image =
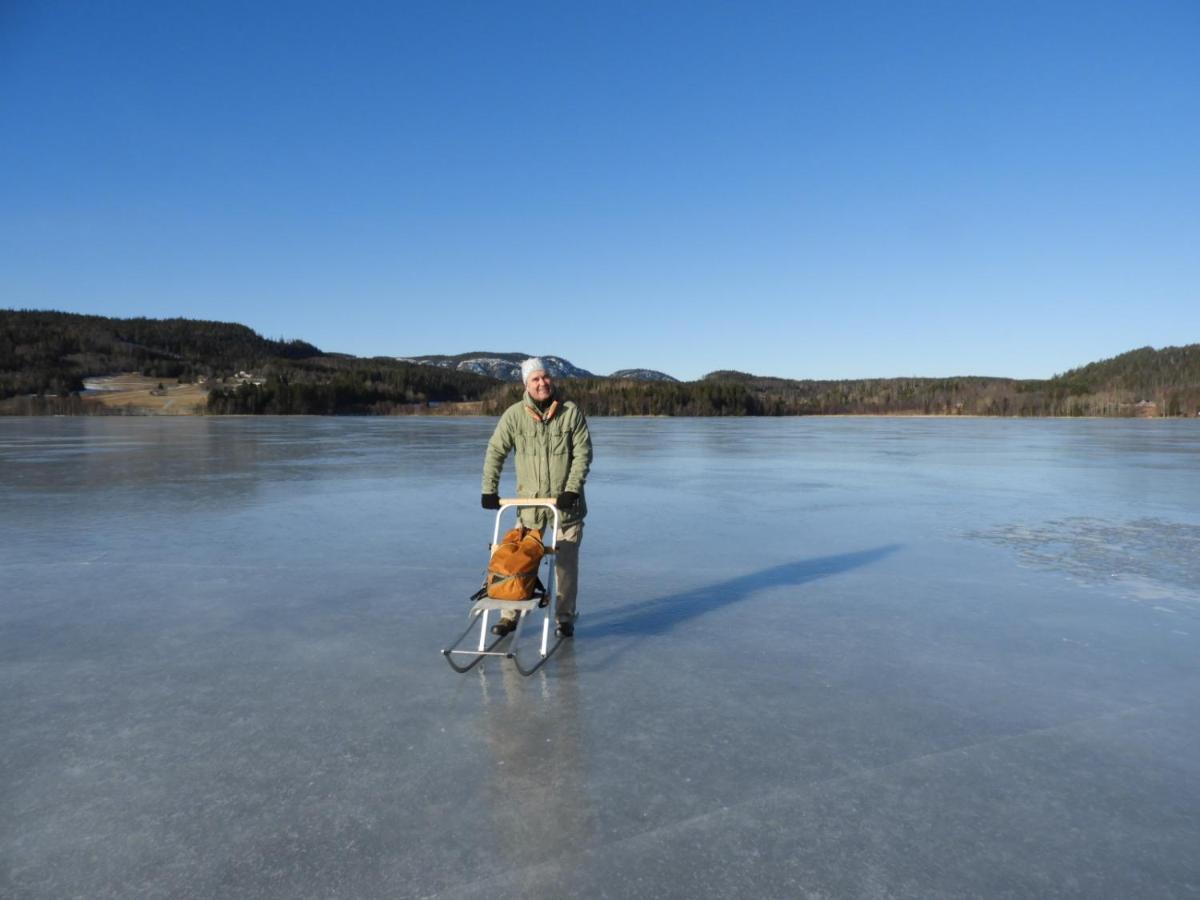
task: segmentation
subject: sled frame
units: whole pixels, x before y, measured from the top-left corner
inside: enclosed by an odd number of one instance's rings
[[[502,516],[508,508],[547,507],[553,511],[553,524],[550,543],[546,547],[542,562],[548,568],[544,595],[521,601],[499,600],[483,596],[475,600],[469,611],[467,628],[441,653],[456,672],[465,673],[489,657],[510,659],[521,675],[528,676],[537,671],[561,645],[563,638],[556,636],[551,644],[551,629],[556,621],[556,567],[554,563],[560,516],[554,498],[502,498],[495,519],[492,542],[489,546],[489,555],[500,541]],[[543,610],[538,658],[531,666],[525,666],[520,655],[520,642],[526,621],[539,607]],[[516,627],[509,635],[492,638],[489,631],[489,619],[491,610],[519,612]],[[469,647],[471,634],[478,629],[478,639],[473,648]]]

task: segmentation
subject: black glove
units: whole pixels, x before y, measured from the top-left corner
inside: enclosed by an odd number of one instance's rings
[[[481,505],[483,509],[496,510],[500,508],[500,504],[499,495],[496,493],[485,493],[481,495]]]
[[[565,491],[556,498],[556,505],[560,510],[569,511],[575,507],[579,499],[579,493],[571,491]]]

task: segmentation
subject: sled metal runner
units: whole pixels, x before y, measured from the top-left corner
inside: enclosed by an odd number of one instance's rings
[[[551,537],[539,567],[545,567],[547,572],[542,593],[523,601],[499,600],[487,597],[483,589],[471,598],[475,600],[468,613],[469,624],[462,634],[441,652],[455,672],[465,673],[489,657],[510,659],[521,674],[527,676],[538,670],[560,646],[563,639],[552,632],[556,624],[556,575],[554,562],[559,522],[559,512],[554,499],[503,498],[497,511],[489,554],[500,541],[502,517],[506,509],[525,507],[547,507],[554,513]],[[537,661],[526,667],[520,655],[520,643],[526,620],[534,615],[539,608],[543,611]],[[517,627],[509,634],[493,638],[489,631],[489,618],[492,610],[518,612]],[[478,639],[471,648],[471,636],[478,630]]]

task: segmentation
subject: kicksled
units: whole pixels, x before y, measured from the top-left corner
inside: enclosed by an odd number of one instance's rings
[[[556,586],[555,559],[559,520],[559,513],[554,499],[501,499],[496,515],[489,556],[497,549],[501,539],[501,521],[506,509],[537,506],[549,508],[553,514],[553,524],[536,571],[545,573],[545,579],[538,575],[530,598],[517,600],[488,597],[488,583],[469,599],[473,601],[468,614],[469,624],[459,637],[441,652],[451,667],[459,673],[465,673],[490,656],[511,660],[523,676],[533,675],[562,644],[563,638],[556,633]],[[542,612],[540,624],[540,639],[535,660],[533,649],[522,650],[522,639],[528,619],[535,618],[539,608]],[[504,612],[517,612],[516,628],[507,634],[495,636],[488,630],[492,610],[497,611],[497,621]]]

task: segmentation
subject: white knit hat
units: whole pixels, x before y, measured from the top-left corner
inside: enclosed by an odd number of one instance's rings
[[[549,371],[546,364],[540,357],[534,357],[525,360],[521,365],[521,374],[523,383],[527,383],[532,374],[538,371]]]

